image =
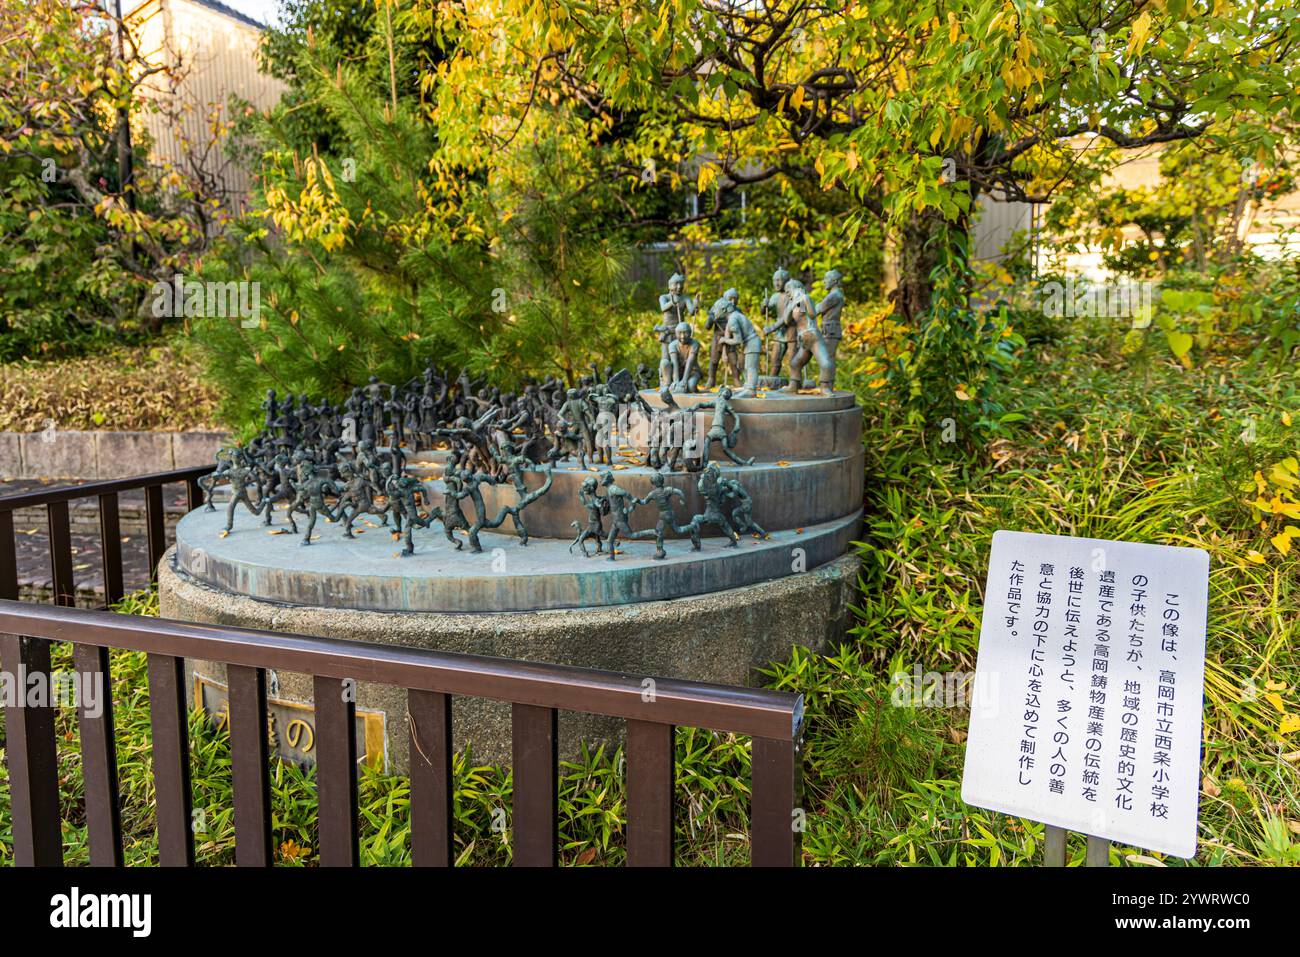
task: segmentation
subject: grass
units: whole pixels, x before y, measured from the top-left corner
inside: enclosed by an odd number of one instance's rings
[[[1025,415],[1014,433],[973,450],[942,444],[938,426],[880,420],[870,430],[868,475],[888,478],[869,483],[868,530],[864,544],[864,591],[858,624],[842,652],[854,661],[838,679],[826,675],[828,658],[812,670],[836,682],[843,696],[819,701],[828,729],[817,736],[824,753],[851,746],[862,707],[851,690],[864,674],[878,686],[918,662],[924,671],[973,671],[985,569],[993,532],[1000,528],[1199,547],[1212,555],[1198,864],[1300,864],[1300,738],[1298,728],[1300,560],[1271,543],[1282,523],[1261,520],[1248,503],[1252,476],[1300,450],[1300,402],[1294,370],[1250,362],[1248,341],[1229,341],[1191,370],[1154,353],[1128,357],[1120,352],[1121,329],[1102,321],[1060,331],[1021,363],[1021,378],[1003,388],[1004,404]],[[904,773],[897,754],[884,750],[864,763],[859,781],[824,773],[810,748],[809,762],[824,815],[811,819],[827,828],[825,860],[858,863],[1032,864],[1041,846],[1041,826],[964,807],[958,796],[966,712],[921,709],[901,731],[931,755],[930,765],[884,798],[872,795],[868,781]],[[1177,864],[1134,848],[1115,848],[1111,859]],[[875,832],[869,843],[843,841],[855,829]],[[1070,845],[1074,863],[1082,861],[1082,840]]]
[[[1272,541],[1282,524],[1251,509],[1255,477],[1300,450],[1300,399],[1293,370],[1250,362],[1248,339],[1227,340],[1190,370],[1153,353],[1126,356],[1121,350],[1122,330],[1101,322],[1055,330],[1026,356],[1015,379],[1002,385],[1004,404],[1025,417],[993,441],[944,443],[939,425],[907,419],[891,405],[866,398],[867,520],[861,545],[862,588],[854,626],[841,645],[820,655],[801,650],[766,673],[768,686],[799,691],[807,697],[803,856],[810,865],[1024,866],[1042,863],[1042,825],[965,806],[959,797],[967,713],[959,708],[893,707],[891,676],[901,671],[972,671],[978,637],[984,575],[993,531],[1004,528],[1193,546],[1211,553],[1199,847],[1192,865],[1300,865],[1300,656],[1296,653],[1300,600],[1300,547],[1285,553]],[[749,741],[735,736],[677,730],[678,857],[682,864],[743,864],[748,858]],[[622,754],[599,751],[563,766],[560,800],[562,859],[567,864],[620,864],[624,856],[625,797]],[[114,681],[128,861],[155,860],[144,663],[137,655],[115,653]],[[458,754],[454,771],[457,856],[462,865],[509,862],[510,774]],[[191,723],[199,861],[219,865],[233,861],[228,740],[194,714]],[[365,771],[360,787],[362,857],[369,864],[409,864],[409,792],[406,780]],[[272,769],[275,844],[280,863],[314,864],[315,804],[312,772],[276,762]],[[60,713],[60,778],[69,862],[87,860],[74,719]],[[1115,846],[1111,863],[1143,866],[1184,864],[1141,849]],[[10,854],[7,790],[0,782],[0,863]],[[130,599],[123,611],[151,613],[150,597]],[[1068,847],[1071,864],[1082,863],[1083,841],[1075,837]]]
[[[72,359],[17,361],[0,365],[0,431],[34,432],[52,428],[63,430],[173,431],[217,427],[217,392],[202,380],[199,366],[180,334],[173,333],[159,344],[115,345]]]

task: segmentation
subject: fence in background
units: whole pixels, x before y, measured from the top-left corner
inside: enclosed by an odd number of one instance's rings
[[[19,575],[15,540],[14,513],[20,509],[42,507],[46,508],[53,600],[56,605],[73,606],[75,598],[74,569],[69,504],[73,500],[91,498],[98,500],[106,608],[123,598],[122,545],[119,516],[119,497],[121,493],[143,489],[145,496],[148,558],[152,581],[156,579],[157,566],[167,548],[163,490],[166,484],[185,483],[189,509],[197,508],[204,499],[199,479],[215,470],[209,465],[127,478],[37,490],[0,497],[0,599],[17,599],[19,595]]]

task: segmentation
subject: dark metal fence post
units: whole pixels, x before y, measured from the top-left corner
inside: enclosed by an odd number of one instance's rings
[[[58,866],[62,864],[62,842],[53,707],[33,706],[23,700],[18,706],[6,708],[6,755],[8,759],[14,860],[18,866]],[[26,690],[28,677],[40,674],[48,681],[50,666],[49,642],[12,634],[0,634],[0,668],[15,676],[19,691]]]
[[[669,867],[673,865],[675,768],[673,747],[675,726],[642,721],[628,721],[627,727],[627,863],[631,866],[650,866]]]
[[[75,667],[83,684],[79,713],[82,760],[91,866],[121,866],[123,862],[119,788],[116,756],[109,649],[89,644],[75,644],[73,650]],[[87,707],[87,696],[84,690],[87,683],[97,686],[97,715]]]
[[[189,762],[188,729],[183,659],[167,655],[151,653],[146,656],[150,702],[151,732],[160,864],[165,867],[185,867],[194,865],[192,794]]]
[[[414,866],[452,867],[454,862],[453,839],[452,721],[451,696],[440,692],[408,691],[408,708],[410,727],[410,749],[412,854]]]
[[[552,867],[558,863],[557,817],[558,813],[558,747],[557,712],[553,709],[515,703],[513,710],[513,865]]]

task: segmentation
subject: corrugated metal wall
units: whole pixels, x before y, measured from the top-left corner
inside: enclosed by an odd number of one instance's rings
[[[253,183],[246,163],[227,154],[228,138],[216,135],[216,131],[231,118],[229,102],[232,93],[262,110],[276,103],[285,86],[280,81],[257,71],[256,51],[262,35],[259,28],[188,0],[147,0],[128,17],[140,51],[150,62],[164,62],[179,67],[183,77],[174,89],[168,82],[151,83],[148,91],[163,109],[143,111],[142,119],[150,144],[149,163],[185,170],[197,168],[221,186],[232,209],[241,209],[247,199]]]
[[[1033,208],[1031,204],[1020,202],[1007,202],[995,200],[987,196],[977,198],[978,215],[972,230],[971,255],[974,261],[997,261],[1007,254],[1009,245],[1018,231],[1025,233],[1027,238],[1033,227]]]

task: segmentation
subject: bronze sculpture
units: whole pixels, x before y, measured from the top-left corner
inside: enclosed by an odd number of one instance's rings
[[[620,534],[627,538],[632,538],[634,533],[629,524],[629,517],[638,500],[615,482],[613,471],[607,470],[601,474],[600,482],[604,489],[611,521],[607,542],[608,550],[607,560],[614,561],[617,553],[617,545]]]
[[[841,314],[845,301],[841,285],[842,277],[838,270],[830,269],[824,274],[823,283],[826,293],[817,306],[817,315],[821,331],[832,365],[836,362],[838,348],[842,337]]]
[[[735,288],[729,288],[714,304],[708,311],[705,328],[712,333],[710,347],[708,373],[705,388],[712,391],[717,385],[717,373],[720,365],[724,360],[730,368],[732,377],[736,382],[740,382],[740,369],[734,344],[726,339],[728,331],[728,318],[737,308],[739,294]]]
[[[521,547],[531,542],[525,510],[552,489],[558,470],[604,466],[599,478],[584,479],[577,495],[587,520],[572,522],[577,534],[569,549],[595,541],[598,553],[614,559],[619,540],[655,539],[655,559],[665,559],[668,535],[689,535],[698,550],[702,525],[713,525],[735,544],[740,534],[766,534],[754,520],[752,501],[738,481],[724,477],[710,458],[720,454],[739,467],[754,463],[736,453],[741,422],[732,401],[758,395],[765,334],[773,334],[768,373],[779,373],[789,361],[788,392],[799,390],[805,365],[816,357],[823,391],[832,388],[843,301],[839,272],[829,269],[823,280],[827,295],[815,306],[802,286],[782,268],[773,274],[773,292],[762,300],[763,331],[740,310],[738,290],[728,288],[709,311],[706,327],[711,333],[707,388],[736,379],[696,405],[679,404],[674,396],[698,392],[704,379],[700,342],[690,322],[700,307],[684,291],[684,276],[675,273],[660,300],[660,408],[650,406],[640,392],[654,373],[642,363],[634,373],[592,363],[587,373],[528,381],[515,392],[502,391],[462,370],[453,375],[429,366],[403,384],[381,383],[377,376],[341,395],[341,404],[269,389],[262,404],[263,431],[244,447],[219,451],[216,471],[200,480],[206,509],[214,510],[213,489],[224,481],[230,488],[224,535],[230,532],[240,503],[269,526],[274,512],[284,509],[287,527],[297,533],[296,515],[308,517],[303,543],[310,543],[319,516],[340,524],[344,538],[353,538],[358,518],[371,514],[397,539],[404,539],[403,557],[415,554],[417,531],[438,522],[455,549],[482,552],[481,533],[502,528],[508,516]],[[620,485],[612,469],[626,468],[633,454],[621,444],[641,412],[649,419],[644,463],[651,471],[649,493],[639,499]],[[672,510],[688,501],[685,492],[666,483],[665,472],[698,472],[704,511],[681,525]],[[414,456],[419,468],[442,468],[439,505],[407,467],[407,455],[437,445],[439,457]],[[629,520],[635,507],[654,504],[656,527],[634,533]],[[483,487],[508,483],[515,493],[509,503],[494,492],[490,517]],[[706,410],[713,414],[703,436],[695,424]],[[529,472],[545,473],[541,487],[530,490]]]
[[[670,346],[681,323],[685,322],[698,310],[694,300],[684,295],[685,276],[680,273],[675,273],[670,277],[668,292],[660,296],[659,301],[661,321],[654,329],[661,346],[661,351],[659,367],[660,389],[669,385],[672,369]]]
[[[698,404],[695,408],[699,410],[713,409],[713,417],[702,447],[703,459],[707,464],[709,452],[715,442],[721,443],[722,452],[735,464],[745,466],[753,465],[754,459],[743,459],[735,455],[733,451],[737,441],[740,429],[740,418],[730,403],[732,393],[729,387],[724,387],[715,399]],[[732,427],[729,432],[726,428],[726,419],[728,415],[732,420]]]
[[[719,482],[721,475],[720,470],[716,463],[711,462],[705,467],[698,481],[698,488],[705,501],[705,511],[693,517],[691,523],[694,529],[692,536],[693,547],[698,551],[700,547],[700,528],[704,525],[712,525],[722,531],[729,539],[727,547],[734,547],[738,545],[739,537],[725,512],[724,491]]]
[[[753,505],[752,499],[739,481],[733,478],[722,477],[719,481],[724,500],[734,502],[730,515],[734,529],[739,534],[755,534],[761,538],[767,538],[767,532],[754,521],[752,513]]]
[[[508,466],[511,480],[517,497],[515,505],[503,507],[492,527],[500,527],[507,515],[511,516],[521,546],[527,546],[529,537],[523,513],[526,508],[549,491],[553,483],[554,477],[553,463],[547,462],[542,468],[546,476],[542,486],[536,490],[530,491],[526,486],[525,471],[538,469],[524,455],[515,455],[509,461]]]
[[[792,279],[787,287],[790,293],[789,323],[796,331],[798,349],[790,362],[790,378],[784,390],[788,392],[798,392],[802,385],[802,370],[813,357],[817,359],[819,370],[819,387],[823,394],[831,394],[834,385],[835,365],[817,326],[815,309],[809,296],[800,283]]]
[[[737,398],[748,398],[757,395],[762,340],[755,326],[738,308],[733,308],[726,319],[723,334],[717,341],[722,345],[743,354],[743,383],[739,373],[736,378],[742,385],[732,394]]]
[[[651,477],[652,490],[636,502],[641,505],[654,504],[657,510],[655,529],[646,529],[629,536],[633,539],[656,538],[656,551],[653,558],[657,560],[665,559],[664,537],[669,530],[679,534],[690,534],[694,549],[699,550],[699,530],[697,526],[689,522],[683,525],[676,524],[673,508],[673,497],[680,498],[684,504],[686,500],[685,493],[674,487],[666,486],[664,475],[656,470]]]
[[[672,369],[672,379],[669,391],[675,393],[696,393],[701,376],[698,363],[700,348],[699,342],[694,338],[691,323],[683,321],[677,325],[674,339],[669,345],[669,353]]]
[[[597,554],[602,554],[604,533],[603,524],[603,515],[607,513],[609,508],[609,500],[604,496],[597,494],[597,480],[593,477],[587,477],[581,484],[578,495],[580,502],[587,511],[587,521],[585,527],[576,521],[571,524],[579,531],[569,547],[571,553],[575,545],[580,547],[584,557],[590,557],[585,542],[594,539],[597,544]]]
[[[782,376],[782,366],[787,354],[793,352],[794,333],[788,322],[787,316],[789,300],[785,285],[791,280],[789,272],[783,268],[779,268],[773,273],[772,283],[773,293],[764,300],[761,312],[764,323],[763,336],[775,336],[770,342],[768,356],[768,376],[777,377]]]

